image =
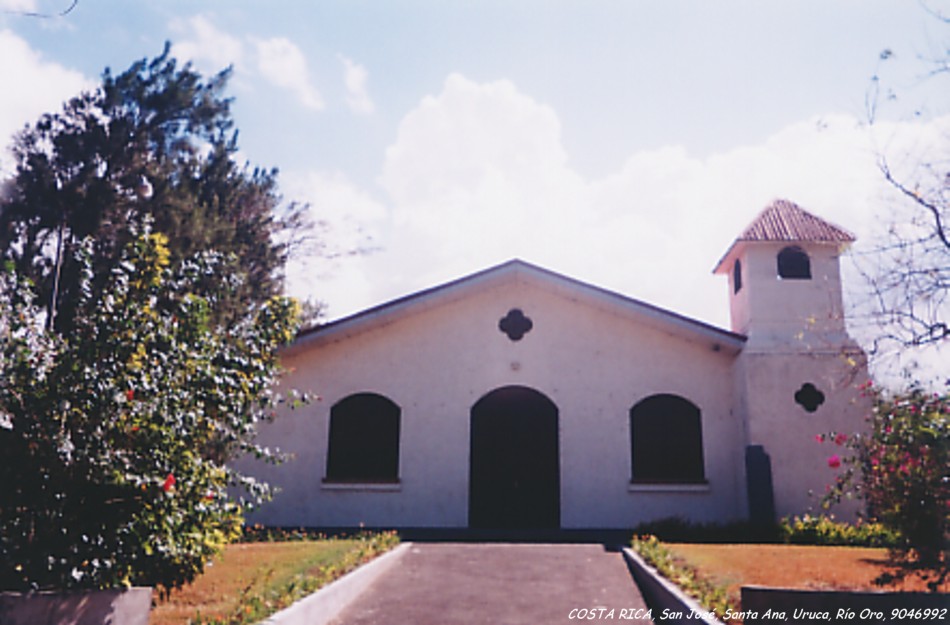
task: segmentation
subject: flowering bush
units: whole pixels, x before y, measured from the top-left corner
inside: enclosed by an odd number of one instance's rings
[[[841,450],[828,457],[829,468],[845,467],[830,487],[823,503],[827,506],[853,493],[863,497],[870,517],[897,531],[903,539],[903,547],[898,554],[903,560],[923,567],[940,570],[947,574],[946,538],[950,529],[950,395],[937,393],[929,393],[916,386],[900,394],[888,394],[874,390],[868,384],[866,391],[873,394],[875,401],[868,434],[848,436],[841,434],[819,435],[821,441],[833,442]],[[850,449],[849,457],[839,456]]]
[[[236,278],[219,270],[224,259],[209,253],[172,269],[164,236],[146,231],[130,242],[122,259],[102,285],[92,278],[90,242],[78,256],[83,270],[75,327],[67,337],[45,330],[27,285],[7,271],[0,275],[0,488],[0,589],[61,588],[99,588],[135,584],[175,587],[193,579],[222,544],[239,536],[243,510],[267,497],[267,487],[237,473],[225,463],[239,453],[276,461],[277,454],[253,444],[256,423],[269,417],[278,398],[270,392],[278,372],[277,349],[295,335],[296,304],[280,297],[252,309],[226,329],[211,322],[216,302],[235,286]],[[244,485],[243,496],[236,499],[229,487]]]

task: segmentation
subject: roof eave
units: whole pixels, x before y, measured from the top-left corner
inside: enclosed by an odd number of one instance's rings
[[[558,288],[580,290],[592,299],[604,302],[607,307],[616,306],[648,319],[651,326],[660,328],[673,334],[688,335],[712,344],[714,348],[739,353],[746,340],[744,336],[600,287],[595,286],[519,260],[513,260],[476,273],[393,300],[323,325],[301,331],[293,343],[283,351],[287,354],[293,354],[311,347],[341,340],[372,328],[382,327],[394,322],[408,312],[420,312],[459,298],[477,286],[518,275],[532,276]]]

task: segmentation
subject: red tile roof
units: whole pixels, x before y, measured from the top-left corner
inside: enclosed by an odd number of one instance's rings
[[[737,239],[741,241],[807,241],[852,242],[856,239],[851,233],[806,211],[791,201],[780,199],[775,201],[760,213]]]
[[[774,201],[759,214],[736,239],[716,265],[713,273],[721,273],[727,270],[727,262],[740,242],[755,241],[785,241],[837,243],[847,245],[855,240],[854,235],[840,227],[824,220],[810,213],[791,201],[779,199]]]

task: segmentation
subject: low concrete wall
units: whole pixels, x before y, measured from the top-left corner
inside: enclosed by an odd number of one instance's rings
[[[745,625],[772,624],[783,622],[807,624],[812,623],[873,624],[921,622],[950,622],[950,595],[943,593],[860,592],[842,591],[819,591],[751,586],[744,586],[741,590],[741,602]]]
[[[632,575],[652,612],[654,622],[668,624],[689,624],[724,625],[721,621],[711,615],[692,598],[687,595],[678,587],[667,580],[630,548],[623,548],[623,554]]]
[[[11,592],[0,592],[0,624],[5,625],[147,625],[151,606],[152,589],[144,587],[96,591],[15,593]]]
[[[348,574],[263,621],[261,625],[325,625],[335,618],[341,611],[379,577],[393,566],[410,547],[412,543],[403,543],[392,550],[378,557]]]

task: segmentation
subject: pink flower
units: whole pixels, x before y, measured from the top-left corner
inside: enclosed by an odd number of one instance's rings
[[[169,492],[175,487],[176,479],[172,473],[169,473],[165,479],[162,487],[164,492]]]
[[[824,441],[824,435],[822,434],[816,434],[814,438],[815,438],[815,441],[819,443],[823,443]]]
[[[835,444],[839,445],[839,446],[844,444],[847,440],[848,436],[842,433],[840,433],[835,436],[834,440]]]
[[[840,457],[836,454],[834,454],[827,459],[827,463],[830,468],[837,468],[841,466],[841,461]]]

